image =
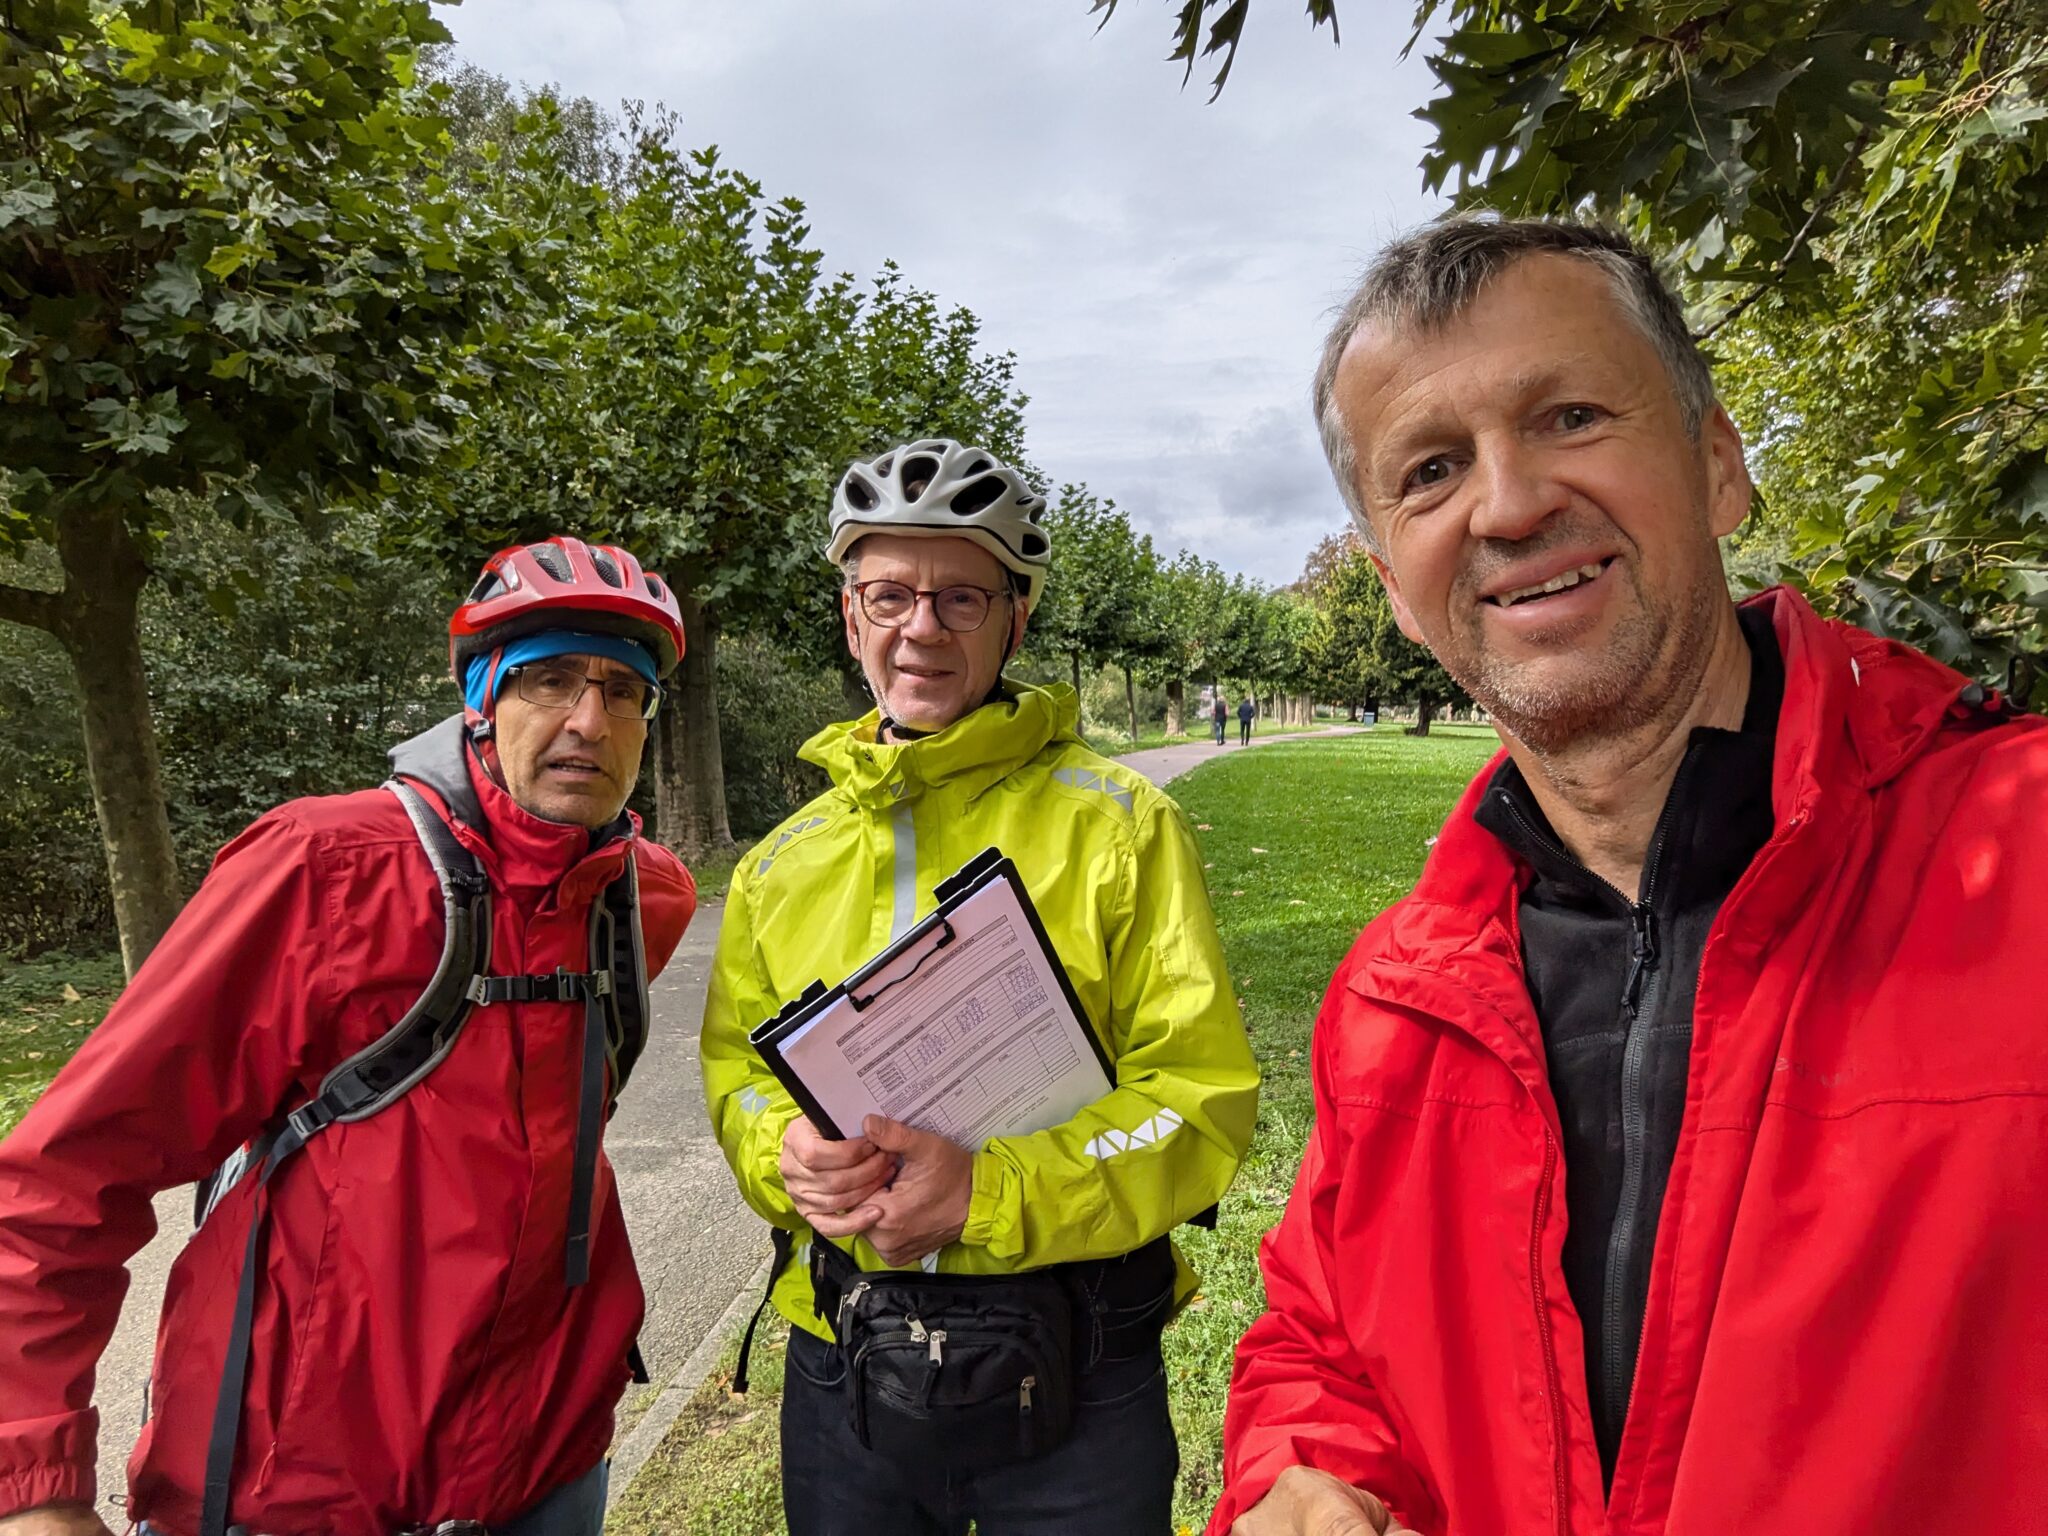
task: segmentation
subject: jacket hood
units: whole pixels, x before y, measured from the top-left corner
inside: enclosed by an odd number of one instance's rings
[[[919,796],[926,788],[947,783],[973,797],[1055,742],[1080,742],[1078,699],[1067,685],[1040,687],[1003,680],[1003,699],[980,707],[931,737],[900,744],[878,742],[879,709],[856,720],[829,726],[805,743],[798,756],[823,768],[837,788],[863,806],[888,805]]]

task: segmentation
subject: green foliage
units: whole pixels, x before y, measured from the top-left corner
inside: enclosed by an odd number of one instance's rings
[[[825,725],[846,717],[845,701],[836,675],[815,671],[762,636],[721,643],[717,656],[721,746],[728,807],[734,831],[745,841],[763,834],[828,785],[823,771],[797,759],[797,748]]]
[[[1178,0],[1171,60],[1184,63],[1184,80],[1191,78],[1198,54],[1205,59],[1221,52],[1222,58],[1212,84],[1211,101],[1220,95],[1233,66],[1250,0]],[[1334,43],[1339,38],[1335,0],[1306,0],[1306,12],[1314,26],[1329,25]],[[1091,13],[1101,12],[1105,26],[1120,0],[1091,0]]]
[[[365,519],[338,520],[323,538],[309,536],[291,519],[267,518],[247,532],[189,503],[176,513],[157,551],[160,585],[144,597],[141,628],[162,745],[177,858],[189,889],[222,845],[270,807],[296,795],[345,792],[381,782],[387,748],[458,706],[446,669],[445,617],[451,599],[427,573],[367,550]],[[111,906],[68,664],[53,640],[32,630],[0,626],[0,953],[35,954],[54,948],[94,950],[113,942]]]
[[[113,916],[78,722],[78,706],[65,657],[54,639],[29,628],[0,625],[0,956],[36,953],[72,945],[99,946],[111,941]]]
[[[455,596],[415,560],[379,554],[373,547],[375,524],[365,515],[336,521],[320,536],[309,535],[291,518],[266,518],[245,534],[203,509],[190,509],[170,530],[157,559],[165,589],[145,605],[144,631],[174,834],[189,889],[219,848],[260,815],[289,798],[370,788],[388,775],[387,749],[461,706],[448,670],[446,621]],[[235,594],[224,620],[222,592]]]
[[[1076,674],[1109,663],[1146,669],[1168,646],[1158,558],[1148,536],[1135,535],[1126,516],[1112,501],[1099,497],[1082,485],[1063,485],[1048,510],[1043,525],[1052,547],[1050,572],[1027,637],[1027,647],[1042,655],[1065,657]]]
[[[1463,705],[1471,702],[1429,651],[1401,633],[1383,585],[1361,540],[1349,532],[1326,540],[1311,554],[1300,586],[1313,611],[1313,623],[1304,643],[1306,673],[1316,691],[1350,706],[1384,698],[1416,703],[1419,724],[1426,724],[1431,710],[1441,704]]]
[[[422,464],[446,450],[457,407],[445,354],[488,318],[541,232],[497,215],[430,170],[442,132],[430,98],[410,90],[415,50],[448,36],[423,0],[330,0],[289,6],[147,0],[15,0],[0,42],[0,351],[6,362],[0,452],[12,475],[0,549],[52,538],[56,521],[74,507],[119,507],[135,529],[160,517],[157,492],[199,493],[229,506],[305,506],[335,491],[369,492],[389,470]]]

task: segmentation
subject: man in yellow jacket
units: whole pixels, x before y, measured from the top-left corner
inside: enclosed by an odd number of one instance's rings
[[[846,638],[880,707],[859,721],[827,728],[801,750],[833,783],[743,858],[728,897],[700,1047],[710,1116],[747,1201],[804,1256],[772,1288],[776,1306],[792,1323],[782,1420],[784,1504],[792,1536],[984,1532],[991,1536],[1129,1536],[1168,1530],[1177,1459],[1159,1347],[1160,1328],[1196,1283],[1165,1234],[1214,1207],[1242,1161],[1254,1124],[1258,1076],[1230,986],[1194,840],[1177,806],[1144,778],[1091,752],[1079,738],[1073,693],[1003,680],[1047,573],[1044,500],[988,452],[927,439],[851,467],[835,492],[827,557],[843,566]],[[968,1148],[877,1116],[845,1141],[821,1137],[764,1064],[747,1034],[817,980],[840,980],[933,909],[933,887],[990,845],[1015,861],[1091,1025],[1116,1069],[1112,1090],[1061,1125]],[[870,1447],[853,1412],[859,1380],[816,1303],[813,1276],[835,1269],[1003,1277],[1034,1270],[1057,1275],[1075,1298],[1071,1431],[1025,1460],[962,1463],[947,1453],[946,1408],[929,1406],[937,1452],[909,1458]]]

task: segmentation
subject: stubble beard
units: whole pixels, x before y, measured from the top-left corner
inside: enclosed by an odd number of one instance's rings
[[[1482,637],[1482,616],[1475,606],[1457,657],[1443,659],[1446,670],[1502,729],[1540,756],[1550,757],[1632,735],[1665,716],[1697,690],[1711,652],[1718,601],[1704,573],[1675,598],[1661,600],[1644,592],[1632,564],[1618,560],[1612,573],[1628,583],[1636,601],[1615,623],[1597,654],[1572,653],[1577,665],[1564,669],[1507,661],[1486,647]]]

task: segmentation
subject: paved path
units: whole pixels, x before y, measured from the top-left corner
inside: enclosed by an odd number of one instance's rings
[[[744,1207],[707,1122],[697,1067],[696,1040],[722,906],[708,903],[697,915],[665,973],[651,985],[655,1029],[606,1135],[649,1304],[641,1344],[654,1384],[631,1389],[620,1412],[629,1425],[682,1368],[753,1275],[767,1248],[766,1227]],[[159,1234],[131,1265],[133,1279],[114,1338],[101,1362],[96,1399],[101,1414],[98,1506],[113,1530],[125,1530],[125,1463],[136,1434],[168,1266],[191,1229],[191,1189],[169,1191],[156,1200]]]
[[[1114,760],[1119,764],[1133,768],[1157,785],[1163,785],[1207,761],[1245,750],[1236,744],[1237,726],[1233,719],[1229,724],[1229,744],[1220,747],[1208,738],[1127,754]],[[1360,733],[1369,728],[1362,726],[1345,726],[1318,731],[1253,736],[1251,746],[1256,747],[1278,741],[1331,738]]]

